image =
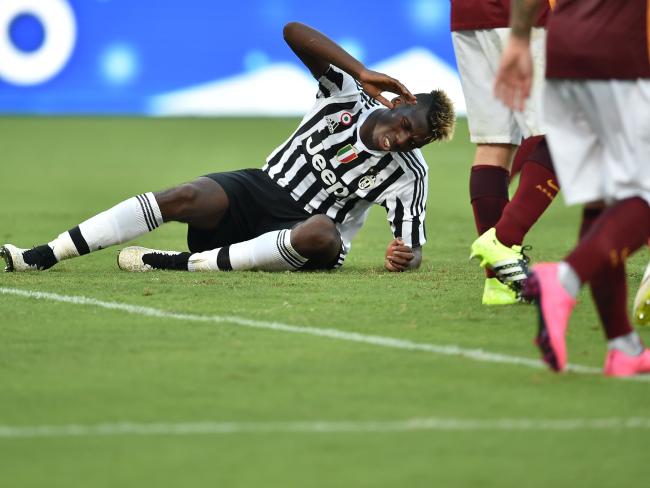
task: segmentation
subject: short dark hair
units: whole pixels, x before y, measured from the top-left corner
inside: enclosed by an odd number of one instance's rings
[[[444,91],[440,90],[434,90],[429,93],[422,93],[416,94],[417,104],[427,107],[427,114],[426,116],[430,126],[430,132],[434,140],[447,141],[453,137],[455,126],[455,113],[453,103]]]

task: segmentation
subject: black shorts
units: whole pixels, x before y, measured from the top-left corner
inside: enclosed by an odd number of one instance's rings
[[[231,172],[215,173],[205,175],[215,181],[223,188],[229,199],[229,208],[216,229],[206,230],[197,229],[190,226],[188,230],[188,247],[191,252],[201,252],[252,239],[270,231],[291,228],[312,216],[299,206],[288,193],[271,180],[269,176],[260,169],[245,169]]]
[[[189,226],[187,235],[188,249],[193,253],[205,251],[252,239],[270,231],[292,228],[312,216],[296,203],[287,191],[278,186],[269,176],[260,169],[247,169],[236,171],[204,175],[219,183],[229,197],[229,208],[216,229],[207,230],[199,229]],[[344,252],[342,247],[339,256],[328,266],[319,266],[308,261],[302,269],[331,268],[337,267],[343,262]]]

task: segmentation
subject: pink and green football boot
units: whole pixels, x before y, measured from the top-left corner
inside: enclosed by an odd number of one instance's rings
[[[566,341],[565,336],[570,315],[577,301],[563,288],[558,279],[558,263],[541,263],[532,267],[532,272],[524,287],[522,295],[524,299],[531,300],[537,305],[539,314],[539,328],[535,343],[542,353],[542,358],[553,371],[560,372],[565,370],[567,363]]]

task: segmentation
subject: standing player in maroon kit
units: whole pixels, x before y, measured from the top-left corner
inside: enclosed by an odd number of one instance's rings
[[[544,115],[548,130],[547,136],[567,204],[584,204],[579,243],[562,262],[537,264],[523,291],[537,301],[540,312],[539,332],[536,341],[550,367],[556,371],[564,370],[567,363],[565,333],[582,284],[589,283],[608,341],[608,350],[604,369],[605,375],[624,376],[650,372],[650,354],[632,328],[628,317],[625,263],[627,257],[646,244],[650,235],[650,16],[648,0],[560,0],[549,21]],[[521,110],[530,91],[533,68],[530,52],[530,29],[540,0],[513,0],[512,33],[501,63],[495,88],[495,93],[511,107]]]
[[[516,303],[519,299],[518,292],[527,272],[526,259],[520,250],[524,236],[550,204],[559,189],[541,125],[541,112],[540,107],[543,76],[545,31],[543,27],[547,16],[548,4],[539,11],[533,35],[534,62],[540,67],[540,73],[534,83],[533,101],[524,113],[516,113],[503,105],[493,94],[493,85],[499,61],[509,34],[509,0],[451,0],[451,29],[458,67],[466,101],[471,141],[477,145],[470,177],[470,196],[479,239],[472,244],[472,256],[481,258],[481,265],[488,267],[482,302],[487,305]],[[509,203],[508,188],[511,164],[515,151],[524,162],[517,192]]]

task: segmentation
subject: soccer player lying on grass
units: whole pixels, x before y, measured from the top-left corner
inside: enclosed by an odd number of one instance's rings
[[[324,35],[301,23],[288,23],[284,29],[285,40],[319,82],[315,105],[288,140],[271,154],[263,168],[211,174],[162,192],[142,194],[124,201],[65,232],[49,243],[27,250],[7,244],[0,249],[8,271],[45,270],[63,260],[129,241],[173,220],[188,224],[188,252],[159,251],[137,247],[124,248],[117,257],[120,268],[131,271],[166,269],[195,271],[328,269],[340,266],[349,251],[351,240],[363,224],[372,203],[385,207],[395,239],[389,244],[384,265],[389,272],[418,267],[421,261],[421,246],[425,241],[424,225],[428,170],[419,148],[433,141],[449,139],[453,134],[454,114],[452,104],[442,90],[413,96],[398,80],[369,70]],[[399,94],[390,102],[380,94],[385,91]]]

